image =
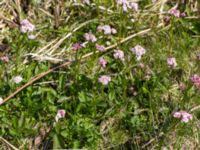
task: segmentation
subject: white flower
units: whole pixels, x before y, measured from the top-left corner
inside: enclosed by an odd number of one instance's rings
[[[15,76],[13,79],[13,81],[17,84],[18,84],[24,79],[20,76]]]
[[[36,38],[36,36],[31,34],[32,35],[28,35],[28,39],[32,40]]]
[[[2,104],[4,100],[0,97],[0,106]]]

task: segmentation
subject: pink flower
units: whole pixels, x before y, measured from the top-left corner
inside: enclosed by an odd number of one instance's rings
[[[97,27],[97,31],[100,32],[104,31],[105,36],[106,35],[115,34],[117,33],[117,30],[114,28],[112,28],[108,25],[103,25],[105,26],[99,26]]]
[[[186,89],[186,85],[184,83],[180,83],[179,85],[179,89],[182,91],[184,91]]]
[[[64,118],[66,113],[64,109],[59,109],[61,110],[58,110],[55,118],[55,119],[57,123],[59,119]]]
[[[181,118],[182,122],[188,123],[186,122],[189,122],[191,119],[192,121],[193,116],[192,118],[192,115],[184,111],[180,112],[182,113],[182,120]]]
[[[1,58],[0,56],[0,60],[6,63],[10,62],[9,61],[9,60],[8,56],[2,56]]]
[[[128,5],[130,5],[130,9],[131,7],[134,11],[138,11],[138,3],[132,2]]]
[[[197,60],[200,60],[200,53],[198,54],[197,55]]]
[[[97,50],[101,51],[99,52],[104,52],[105,51],[105,47],[102,45],[96,44],[95,46]]]
[[[93,43],[97,41],[97,38],[95,37],[96,36],[91,33],[85,33],[84,36],[87,41],[89,41],[93,42]]]
[[[196,88],[198,88],[200,85],[200,76],[199,76],[195,74],[195,75],[192,76],[191,79]]]
[[[20,30],[22,33],[33,32],[35,30],[35,26],[26,19],[25,19],[21,21],[20,24]]]
[[[169,58],[167,58],[167,63],[170,67],[174,67],[173,68],[177,66],[176,59],[177,58],[171,57]]]
[[[175,8],[174,8],[170,10],[169,13],[174,16],[176,17],[180,17],[180,11]]]
[[[75,50],[75,51],[80,49],[83,48],[82,44],[78,43],[75,43],[72,45],[72,49]]]
[[[145,66],[143,63],[141,63],[137,66],[139,66],[139,68],[143,69]]]
[[[123,4],[127,4],[129,2],[126,0],[116,0],[117,4],[122,5]]]
[[[116,0],[117,4],[122,5],[123,11],[126,12],[129,10],[127,9],[133,9],[134,11],[138,11],[138,3],[132,2],[125,0],[117,0],[117,2]]]
[[[17,84],[18,84],[24,79],[20,76],[15,76],[13,79],[13,81]]]
[[[90,0],[83,0],[83,3],[89,5],[90,5]]]
[[[184,12],[183,11],[180,15],[180,17],[186,17],[186,13]]]
[[[170,16],[165,16],[164,19],[165,24],[168,25],[170,22],[170,18],[171,20]]]
[[[191,121],[193,117],[192,116],[192,115],[184,111],[178,111],[180,112],[175,112],[173,115],[174,118],[178,118],[182,120],[181,121],[186,123],[190,121],[190,119]]]
[[[98,32],[102,32],[103,30],[103,26],[98,26],[97,29]]]
[[[174,118],[181,118],[181,114],[182,116],[181,112],[175,112],[173,115]]]
[[[112,33],[111,28],[109,25],[105,25],[104,27],[103,25],[104,34],[107,35]]]
[[[118,31],[114,28],[111,29],[112,34],[116,34],[117,32]]]
[[[146,53],[146,51],[142,46],[138,45],[137,45],[133,48],[131,48],[131,51],[136,55],[136,59],[139,60],[140,60],[142,56]]]
[[[103,75],[97,80],[104,85],[106,85],[111,81],[111,77],[106,75]]]
[[[101,67],[105,68],[106,67],[107,61],[103,58],[102,57],[98,60],[100,61],[98,62]]]
[[[124,58],[124,52],[120,50],[114,50],[114,54],[113,55],[115,59],[120,59],[122,61],[126,60]]]

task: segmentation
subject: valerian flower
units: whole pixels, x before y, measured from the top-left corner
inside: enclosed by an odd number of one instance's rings
[[[17,84],[18,84],[24,79],[22,77],[18,75],[19,76],[15,76],[13,79],[13,81]]]
[[[123,11],[126,12],[129,10],[127,9],[133,9],[134,11],[138,11],[138,3],[134,2],[131,2],[127,0],[116,0],[117,4],[122,5]]]
[[[169,12],[170,14],[176,17],[180,17],[180,13],[181,14],[179,10],[175,8],[172,8]]]
[[[97,80],[104,85],[106,85],[111,81],[111,77],[107,75],[103,75]]]
[[[98,32],[102,32],[103,31],[105,35],[116,34],[117,32],[117,30],[116,29],[109,26],[110,25],[105,25],[103,26],[98,26],[97,29]]]
[[[192,115],[184,111],[178,111],[180,112],[175,112],[173,115],[174,119],[175,118],[181,119],[181,121],[186,123],[190,121],[190,119],[191,121],[193,117],[192,116]]]
[[[90,0],[83,0],[83,3],[89,5],[90,5]]]
[[[186,85],[185,84],[181,82],[179,85],[179,89],[182,91],[184,91],[186,89]]]
[[[101,51],[99,52],[104,52],[105,51],[105,47],[102,45],[96,44],[95,46],[97,50]]]
[[[199,76],[195,74],[195,75],[192,76],[191,79],[193,83],[196,88],[199,88],[200,84],[200,76]]]
[[[21,21],[20,24],[20,30],[22,33],[33,32],[35,30],[35,26],[26,19],[25,19]]]
[[[66,113],[64,109],[59,109],[57,112],[57,113],[55,117],[56,122],[58,122],[59,119],[64,118]]]
[[[146,50],[142,47],[143,46],[137,45],[133,48],[131,48],[131,51],[136,55],[136,59],[139,61],[141,58],[146,52]]]
[[[167,58],[167,63],[169,67],[175,68],[177,66],[176,59],[175,57],[171,57]]]
[[[72,49],[76,51],[84,47],[83,46],[82,44],[77,42],[78,43],[74,43],[72,46]]]
[[[2,56],[1,58],[0,56],[0,60],[3,62],[8,63],[9,61],[9,57],[7,56]]]
[[[126,60],[124,58],[124,52],[121,50],[114,50],[114,54],[113,55],[115,59],[120,59],[122,61]]]
[[[107,64],[107,62],[102,56],[99,60],[99,62],[98,62],[101,67],[105,68]]]
[[[97,41],[97,39],[94,34],[90,33],[85,33],[84,36],[84,38],[88,41],[94,42],[93,43]]]

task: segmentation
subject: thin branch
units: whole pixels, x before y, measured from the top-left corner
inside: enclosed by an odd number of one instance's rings
[[[0,137],[0,141],[1,141],[14,150],[20,150],[14,146],[5,139],[2,137]]]
[[[21,91],[35,82],[52,72],[58,69],[69,65],[73,63],[75,61],[68,61],[56,67],[50,69],[45,72],[41,73],[42,74],[37,75],[34,77],[29,81],[27,83],[20,87],[14,92],[4,99],[4,100],[1,104],[1,105],[5,103],[16,95]],[[137,33],[131,35],[120,41],[119,43],[115,44],[112,45],[106,48],[106,52],[107,51],[116,47],[120,44],[124,43],[137,36],[141,35],[146,34],[150,31],[151,31],[150,27],[149,29],[146,29]],[[98,51],[94,52],[92,52],[87,54],[82,57],[82,59],[88,58],[89,57],[96,53],[100,52]]]

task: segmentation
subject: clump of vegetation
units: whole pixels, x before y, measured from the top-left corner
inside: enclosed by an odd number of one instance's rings
[[[178,1],[158,0],[114,0],[110,1],[104,0],[48,0],[44,1],[38,0],[1,0],[0,5],[0,33],[0,118],[1,122],[0,129],[0,149],[74,149],[156,149],[199,149],[199,121],[200,99],[199,93],[200,85],[200,38],[199,3],[194,0],[187,1],[183,0]]]

